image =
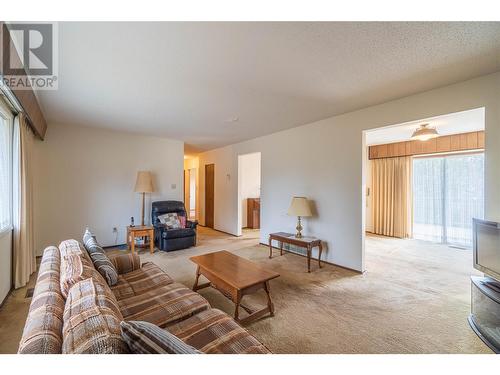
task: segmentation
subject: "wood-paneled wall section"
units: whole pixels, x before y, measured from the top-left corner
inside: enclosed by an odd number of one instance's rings
[[[485,139],[484,131],[471,132],[451,135],[442,136],[425,141],[414,140],[394,143],[369,146],[369,159],[387,158],[394,157],[427,154],[452,152],[481,149],[484,149]]]

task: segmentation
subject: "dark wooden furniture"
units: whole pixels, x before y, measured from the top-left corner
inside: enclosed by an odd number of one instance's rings
[[[260,198],[248,198],[247,201],[247,228],[255,229],[259,229],[260,227]]]
[[[219,291],[224,295],[235,303],[234,319],[242,324],[252,321],[269,313],[271,317],[274,316],[274,306],[271,299],[270,292],[269,281],[280,276],[279,274],[262,268],[250,261],[226,251],[220,251],[192,257],[189,259],[197,265],[196,277],[193,289],[194,291],[211,286]],[[262,289],[267,293],[267,306],[259,310],[254,310],[242,304],[241,300],[243,296],[257,292]],[[239,309],[241,306],[249,315],[241,320],[239,317]],[[198,284],[200,274],[209,279],[209,283]]]
[[[272,240],[279,241],[280,255],[283,255],[283,244],[286,243],[301,247],[307,248],[307,262],[308,272],[311,272],[310,268],[312,248],[317,246],[319,249],[318,264],[320,268],[322,267],[321,262],[322,248],[322,244],[321,240],[314,237],[309,237],[305,236],[300,238],[296,238],[294,234],[283,232],[276,233],[271,233],[269,236],[269,252],[270,250],[269,258],[272,259]]]
[[[206,164],[205,167],[205,226],[210,228],[214,228],[214,189],[215,177],[214,173],[215,165],[213,164]]]
[[[150,241],[140,247],[146,247],[149,245],[151,255],[154,253],[154,226],[127,226],[127,246],[133,254],[136,246],[135,243],[135,238],[140,237],[147,237]]]

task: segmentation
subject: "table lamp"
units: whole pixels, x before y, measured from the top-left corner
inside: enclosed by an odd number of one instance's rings
[[[297,216],[298,220],[296,228],[297,232],[295,236],[297,238],[301,238],[302,236],[301,232],[303,228],[302,229],[301,222],[301,217],[308,217],[312,216],[309,204],[306,197],[292,197],[292,201],[287,214],[291,216]]]
[[[135,185],[134,192],[142,193],[142,206],[141,225],[144,226],[144,217],[145,197],[145,193],[149,193],[154,192],[152,177],[151,173],[148,171],[139,171],[137,174],[136,184]]]

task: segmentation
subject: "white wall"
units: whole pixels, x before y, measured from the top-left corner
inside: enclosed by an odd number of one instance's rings
[[[12,260],[12,230],[0,233],[0,303],[2,303],[9,292],[11,288],[12,284],[11,274]]]
[[[133,192],[137,170],[148,170],[153,173],[156,192],[146,195],[146,209],[145,220],[146,224],[150,222],[150,201],[169,199],[183,200],[183,142],[164,138],[142,136],[135,134],[92,128],[49,124],[45,140],[35,142],[35,186],[34,190],[35,240],[36,249],[39,255],[47,245],[58,245],[63,239],[74,238],[80,240],[87,224],[94,231],[99,242],[105,246],[126,243],[126,227],[130,222],[130,217],[134,216],[135,224],[140,224],[141,202],[141,195]],[[118,235],[112,232],[112,227],[117,227]]]
[[[215,228],[234,234],[238,234],[238,155],[260,151],[262,156],[261,217],[261,242],[266,243],[270,232],[286,230],[293,231],[295,219],[287,216],[286,211],[293,195],[304,195],[315,202],[316,216],[303,220],[304,232],[322,238],[326,243],[326,260],[356,270],[365,270],[364,259],[365,164],[366,150],[363,131],[369,129],[476,108],[485,107],[486,154],[485,169],[485,215],[487,219],[500,220],[500,85],[500,72],[467,81],[348,113],[277,133],[200,154],[200,221],[204,223],[204,164],[215,163]]]
[[[243,228],[247,227],[247,198],[260,198],[261,180],[261,153],[251,153],[253,154],[241,155],[240,158],[239,170],[240,186],[240,199],[241,215],[240,213],[241,221],[241,227]]]

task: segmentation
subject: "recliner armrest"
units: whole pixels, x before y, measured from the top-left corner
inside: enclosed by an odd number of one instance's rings
[[[128,273],[141,268],[140,259],[139,255],[130,253],[125,254],[118,254],[109,256],[110,260],[120,275],[123,274]]]
[[[189,228],[196,229],[196,227],[198,224],[198,220],[190,221],[192,220],[187,220],[186,223],[186,228]]]

